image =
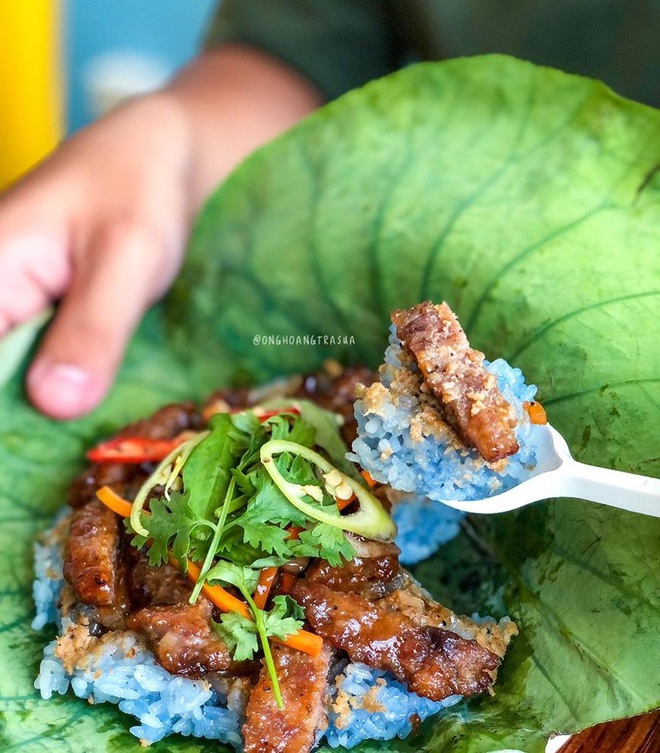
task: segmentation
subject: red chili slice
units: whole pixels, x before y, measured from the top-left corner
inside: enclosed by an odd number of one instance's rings
[[[158,440],[139,437],[132,437],[113,439],[99,445],[88,452],[86,457],[91,461],[97,463],[118,463],[137,464],[145,462],[154,462],[162,460],[176,448],[189,438],[185,435],[180,435],[174,438]]]
[[[88,452],[86,457],[91,461],[97,463],[115,463],[138,464],[146,462],[156,462],[162,460],[190,437],[185,432],[175,438],[158,440],[141,437],[129,437],[112,439],[102,443]],[[275,416],[286,413],[301,415],[298,408],[293,406],[284,408],[263,411],[258,408],[254,409],[254,413],[262,423]],[[231,412],[241,412],[247,409],[239,409]]]

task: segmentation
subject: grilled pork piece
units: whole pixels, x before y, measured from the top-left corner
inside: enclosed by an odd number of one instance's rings
[[[378,556],[368,557],[357,556],[340,567],[334,567],[322,560],[316,560],[305,574],[305,580],[317,584],[321,584],[334,591],[361,593],[371,599],[382,597],[388,591],[388,585],[399,572],[398,547],[391,545],[380,545],[390,550]]]
[[[243,728],[245,740],[245,753],[309,753],[316,740],[316,731],[325,726],[325,716],[323,702],[328,686],[328,674],[332,652],[326,645],[320,656],[314,657],[282,645],[273,644],[272,650],[276,671],[280,686],[284,708],[279,709],[274,698],[272,685],[267,669],[262,667],[258,682],[251,692],[246,711],[246,722]]]
[[[157,440],[174,438],[183,431],[200,427],[201,420],[194,402],[188,402],[176,403],[167,405],[158,410],[151,416],[128,425],[116,434],[116,438],[129,437],[138,437]]]
[[[116,596],[116,574],[115,570],[119,540],[119,528],[117,516],[100,502],[96,500],[74,511],[72,515],[70,533],[66,544],[64,560],[64,576],[71,585],[79,599],[86,604],[96,606],[109,606],[114,603]]]
[[[115,488],[127,488],[128,483],[135,478],[139,478],[141,483],[148,476],[134,465],[115,463],[93,464],[73,481],[67,492],[67,502],[74,509],[80,508],[88,503],[96,500],[96,491],[103,486],[111,486]]]
[[[211,628],[212,604],[201,595],[193,606],[187,602],[169,606],[156,606],[139,610],[128,618],[126,624],[130,628],[145,635],[158,662],[169,672],[190,677],[201,677],[208,672],[228,670],[232,663],[230,654],[224,643]]]
[[[305,609],[307,619],[313,629],[333,646],[346,652],[353,661],[363,662],[372,667],[389,670],[412,690],[433,700],[440,700],[452,694],[470,695],[484,691],[494,683],[496,671],[510,638],[517,631],[515,626],[478,625],[471,620],[456,615],[430,598],[399,565],[396,546],[391,546],[374,551],[374,556],[359,556],[339,567],[332,567],[326,563],[316,562],[296,584],[291,594]]]
[[[441,413],[465,444],[474,447],[486,461],[495,462],[516,453],[519,449],[514,430],[518,420],[515,411],[498,390],[496,378],[483,367],[484,354],[472,349],[457,319],[447,304],[435,305],[426,301],[407,310],[397,310],[392,313],[392,320],[403,347],[416,362],[427,386],[439,402]]]
[[[181,575],[178,569],[168,564],[164,564],[158,567],[151,566],[146,555],[142,552],[129,545],[125,547],[124,554],[127,560],[131,560],[128,576],[128,589],[134,609],[150,606],[174,605],[187,600],[191,593],[192,587],[186,577]]]
[[[414,620],[385,600],[373,602],[363,595],[332,590],[324,585],[300,579],[291,594],[305,609],[307,619],[314,631],[335,647],[346,652],[353,661],[362,662],[374,668],[389,670],[413,691],[432,700],[440,700],[454,694],[470,695],[484,691],[493,684],[500,658],[473,640],[467,640],[448,630],[432,626],[417,626]]]
[[[121,536],[117,517],[96,499],[72,513],[70,530],[65,549],[63,570],[65,578],[71,585],[76,596],[81,602],[94,608],[89,614],[92,621],[110,629],[123,628],[126,614],[131,610],[126,578],[126,564],[121,555]]]

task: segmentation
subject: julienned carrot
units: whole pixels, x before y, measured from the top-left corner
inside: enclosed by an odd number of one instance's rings
[[[253,597],[256,605],[263,610],[266,603],[269,593],[276,578],[279,568],[277,567],[266,567],[261,570],[258,584]],[[297,526],[287,526],[288,539],[295,540],[299,538],[299,534],[305,529]],[[282,575],[282,580],[289,583],[288,589],[284,593],[290,591],[296,579],[295,575],[285,572]]]
[[[106,506],[111,510],[122,517],[126,518],[130,516],[132,507],[131,503],[120,496],[112,489],[108,486],[102,486],[96,493],[97,498]]]
[[[266,567],[261,570],[256,588],[252,598],[259,609],[264,609],[267,602],[270,591],[277,576],[279,568],[277,567]]]
[[[206,584],[201,588],[204,594],[214,605],[225,611],[234,611],[252,620],[252,615],[246,603],[237,598],[221,587]],[[301,630],[288,636],[285,640],[272,639],[278,642],[313,656],[319,656],[323,647],[323,641],[321,637],[307,631]],[[125,518],[130,516],[132,504],[118,495],[109,486],[103,486],[96,493],[97,498],[104,504],[116,513]],[[188,560],[187,565],[187,576],[192,582],[196,582],[200,573],[199,566]],[[178,561],[171,557],[171,564],[178,566]],[[149,514],[145,511],[145,515]]]
[[[528,402],[527,401],[522,404],[528,415],[532,424],[539,424],[543,425],[547,423],[547,418],[546,411],[540,403],[535,401]]]
[[[368,486],[373,488],[376,484],[377,483],[373,478],[368,471],[362,469],[361,474],[365,480],[367,482]]]
[[[234,596],[220,586],[213,586],[205,583],[202,587],[202,593],[216,606],[224,611],[231,611],[236,612],[247,618],[253,618],[247,604]],[[200,569],[198,565],[188,560],[186,575],[192,583],[196,583],[199,577]],[[176,564],[176,559],[172,561]]]
[[[234,611],[239,613],[243,616],[252,619],[252,615],[247,605],[218,586],[210,586],[206,584],[201,588],[204,595],[214,604],[225,611]],[[284,640],[272,638],[275,642],[280,643],[313,656],[319,656],[323,647],[323,639],[319,636],[304,630],[300,630],[291,634]],[[201,571],[196,564],[188,561],[188,578],[195,583]]]
[[[291,633],[285,640],[280,640],[276,638],[271,638],[276,642],[315,657],[319,656],[323,649],[323,640],[320,636],[305,630],[299,630],[295,633]]]

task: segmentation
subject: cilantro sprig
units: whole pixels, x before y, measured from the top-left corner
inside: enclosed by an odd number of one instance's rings
[[[251,410],[236,414],[220,414],[211,418],[209,435],[193,449],[181,470],[181,489],[149,500],[148,536],[136,537],[133,542],[140,547],[148,542],[148,556],[152,566],[168,561],[170,551],[178,561],[192,560],[203,564],[192,598],[196,599],[214,564],[219,560],[256,569],[266,566],[278,566],[298,557],[320,557],[336,565],[355,556],[353,547],[342,531],[335,530],[297,509],[275,485],[260,460],[260,449],[274,438],[310,448],[315,445],[317,428],[297,414],[292,413],[273,416],[262,423]],[[279,469],[292,483],[318,489],[316,496],[321,499],[320,507],[332,515],[339,515],[336,502],[325,489],[312,464],[303,458],[282,454],[275,461]],[[337,428],[333,418],[323,427],[326,435]],[[302,529],[297,538],[292,538],[288,529],[293,526]],[[322,414],[314,413],[317,422]]]
[[[129,526],[135,546],[147,548],[150,563],[156,566],[173,558],[185,567],[188,562],[201,563],[190,601],[194,603],[205,584],[215,582],[238,589],[249,608],[249,614],[226,613],[213,625],[237,660],[251,659],[261,647],[279,705],[281,695],[268,639],[282,640],[301,629],[305,613],[289,596],[274,596],[269,610],[259,608],[252,597],[262,568],[279,566],[298,558],[321,558],[336,566],[355,557],[355,551],[340,523],[340,509],[327,473],[331,470],[353,490],[365,511],[377,508],[384,514],[378,503],[356,479],[356,471],[348,466],[336,416],[301,401],[301,408],[260,417],[253,409],[234,414],[219,414],[211,418],[208,432],[188,444],[183,454],[175,455],[158,467],[141,493],[142,505],[148,502],[149,516],[132,515]],[[321,448],[332,462],[317,453]]]
[[[253,620],[235,612],[224,613],[219,622],[213,622],[213,627],[225,643],[236,661],[252,660],[260,643],[273,688],[273,693],[278,707],[283,708],[281,692],[269,642],[270,636],[283,640],[303,627],[304,611],[290,596],[282,595],[273,597],[273,607],[268,611],[258,608],[252,597],[257,581],[254,569],[237,566],[227,562],[220,562],[208,574],[208,580],[216,580],[226,585],[232,585],[239,589],[249,605]]]

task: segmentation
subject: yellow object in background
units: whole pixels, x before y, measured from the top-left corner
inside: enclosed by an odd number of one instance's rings
[[[63,92],[60,47],[60,0],[0,0],[0,191],[40,160],[57,145],[63,134]]]

